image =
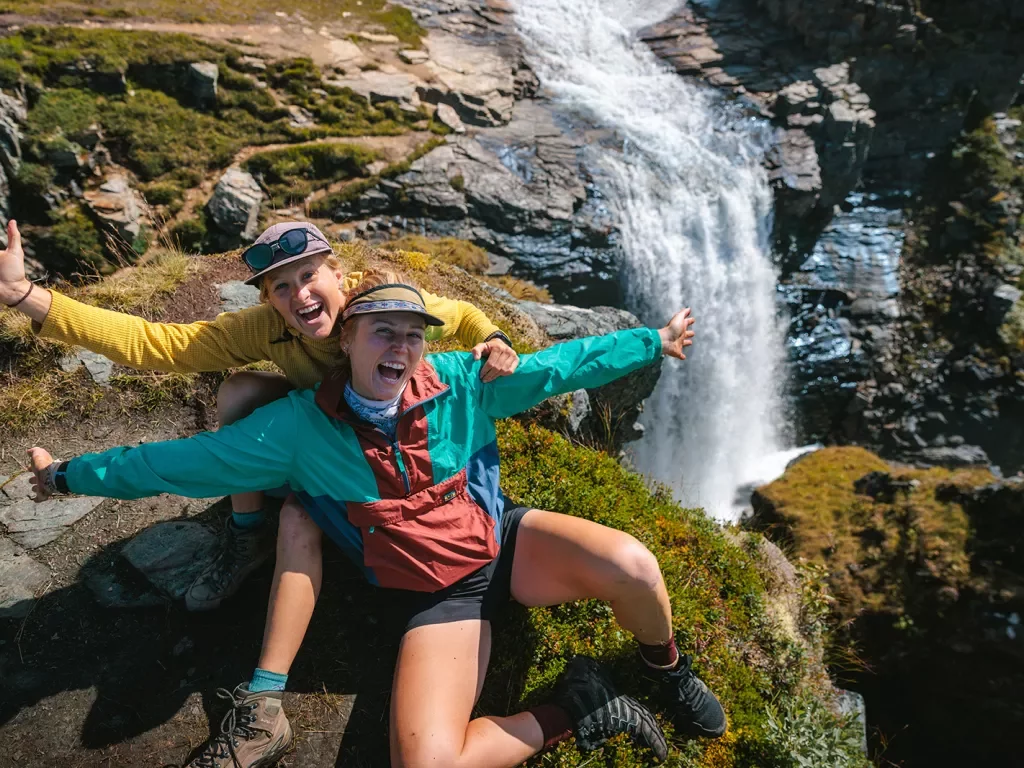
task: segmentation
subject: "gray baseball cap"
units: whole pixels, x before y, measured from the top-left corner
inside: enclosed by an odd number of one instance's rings
[[[281,266],[318,253],[333,253],[333,249],[320,229],[309,222],[282,222],[273,225],[264,231],[242,254],[242,259],[254,274],[244,283],[257,286],[264,275]]]

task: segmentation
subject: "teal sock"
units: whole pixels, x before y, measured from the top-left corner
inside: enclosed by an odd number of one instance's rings
[[[248,687],[249,692],[253,693],[269,691],[284,691],[288,675],[271,672],[260,668],[256,668]]]
[[[262,509],[256,512],[244,513],[232,512],[232,520],[235,527],[241,529],[251,529],[260,526],[265,522],[266,516],[266,512]]]

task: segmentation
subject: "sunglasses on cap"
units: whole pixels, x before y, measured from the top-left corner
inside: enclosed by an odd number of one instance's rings
[[[330,244],[324,239],[307,229],[299,227],[285,231],[276,241],[255,244],[246,249],[241,255],[243,262],[254,272],[259,272],[265,270],[283,258],[278,252],[283,253],[285,258],[302,254],[306,249],[310,238],[324,242],[330,250]]]

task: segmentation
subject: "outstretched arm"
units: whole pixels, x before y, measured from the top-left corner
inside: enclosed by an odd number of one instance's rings
[[[262,306],[239,312],[221,314],[215,321],[183,324],[150,322],[138,316],[103,309],[82,303],[56,292],[34,285],[26,279],[22,244],[16,221],[8,224],[9,247],[0,253],[0,302],[25,314],[34,321],[38,333],[43,337],[82,347],[104,355],[115,362],[132,368],[186,373],[221,370],[266,359],[268,343],[279,336],[283,327],[270,307]]]
[[[504,418],[525,410],[552,396],[577,390],[602,386],[660,359],[663,355],[685,360],[684,349],[692,344],[694,321],[688,308],[677,313],[665,327],[659,330],[644,328],[621,331],[599,337],[589,337],[557,344],[534,354],[524,356],[515,374],[481,386],[481,406],[493,418]]]
[[[296,446],[295,407],[290,398],[283,398],[216,432],[201,433],[190,438],[145,444],[135,447],[117,447],[99,454],[86,454],[65,462],[56,462],[48,452],[38,447],[30,450],[37,501],[43,501],[56,492],[129,499],[168,493],[197,498],[219,496],[280,486],[290,479]]]

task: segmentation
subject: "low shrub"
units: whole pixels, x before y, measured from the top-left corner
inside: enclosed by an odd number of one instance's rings
[[[298,146],[256,154],[244,163],[244,167],[258,179],[271,196],[271,205],[279,207],[303,201],[315,188],[363,174],[365,166],[379,157],[376,152],[355,145],[330,143]]]

